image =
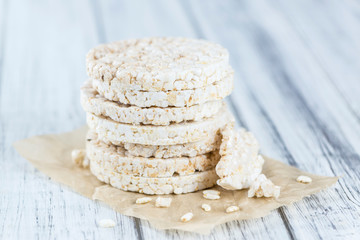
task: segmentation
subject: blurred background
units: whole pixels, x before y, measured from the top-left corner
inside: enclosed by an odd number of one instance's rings
[[[282,208],[266,218],[242,223],[231,223],[217,228],[211,237],[279,238],[298,238],[313,236],[330,239],[334,236],[350,238],[360,231],[359,201],[360,103],[360,3],[352,0],[338,1],[334,0],[324,1],[307,0],[299,1],[277,0],[273,1],[229,0],[220,1],[180,0],[127,1],[67,0],[41,1],[0,0],[0,163],[3,171],[0,175],[0,235],[8,239],[15,234],[19,238],[28,237],[37,238],[91,238],[120,236],[126,234],[142,238],[192,237],[184,233],[163,232],[154,230],[146,222],[119,215],[109,209],[75,194],[50,181],[19,156],[11,146],[14,141],[34,135],[69,131],[85,124],[85,115],[79,103],[79,88],[86,79],[85,56],[89,49],[101,43],[131,38],[154,36],[178,36],[202,38],[219,43],[229,50],[236,80],[234,92],[228,100],[229,105],[236,117],[238,124],[251,130],[259,140],[265,154],[305,170],[321,175],[342,176],[336,188],[312,197],[289,208]],[[93,224],[97,216],[113,217],[122,225],[110,232],[102,232]]]

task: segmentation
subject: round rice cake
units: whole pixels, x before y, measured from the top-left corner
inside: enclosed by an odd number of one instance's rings
[[[134,125],[116,122],[108,118],[97,116],[91,113],[87,113],[87,120],[88,126],[98,134],[99,138],[105,142],[114,142],[117,146],[117,143],[134,143],[148,145],[171,145],[195,142],[203,139],[212,134],[215,135],[218,130],[233,118],[226,108],[222,108],[216,116],[204,119],[203,121],[195,122],[187,122],[172,124],[168,126],[138,125]]]
[[[229,122],[221,131],[222,137],[219,153],[221,157],[215,169],[217,174],[220,178],[217,182],[218,185],[228,190],[236,190],[250,187],[255,180],[261,173],[264,160],[259,154],[259,145],[256,139],[252,133],[248,132],[244,129],[236,130],[233,122]]]
[[[126,156],[131,157],[143,157],[150,158],[148,157],[162,158],[185,157],[192,157],[204,154],[215,151],[218,151],[221,141],[221,136],[220,131],[218,131],[208,135],[207,137],[199,141],[181,144],[169,145],[147,145],[131,143],[124,143],[117,141],[109,141],[103,138],[101,141],[107,144],[111,144],[117,146],[125,148],[126,152],[125,151]],[[87,140],[90,141],[91,137]],[[90,130],[89,132],[95,132]],[[97,139],[97,133],[96,136]]]
[[[207,153],[213,151],[218,150],[221,143],[221,137],[220,130],[213,132],[209,133],[207,137],[195,142],[191,142],[187,143],[170,145],[150,145],[124,142],[112,139],[108,140],[105,136],[98,138],[105,143],[123,147],[127,150],[126,154],[129,156],[150,157],[163,158],[181,157],[188,156],[188,157],[195,156]],[[90,129],[93,133],[94,131]]]
[[[162,159],[156,158],[132,157],[126,156],[126,150],[122,147],[107,144],[95,138],[91,139],[92,137],[97,135],[89,132],[86,147],[86,151],[87,157],[90,161],[94,161],[101,165],[118,173],[121,174],[131,175],[143,177],[171,177],[175,175],[183,176],[193,174],[197,171],[206,171],[214,168],[219,160],[219,154],[217,151],[210,153],[193,157],[186,157]]]
[[[119,86],[118,90],[125,89],[152,91],[167,91],[191,89],[198,88],[211,84],[224,78],[229,68],[229,54],[227,50],[220,45],[206,41],[197,39],[166,37],[158,38],[131,39],[100,45],[90,50],[86,58],[87,72],[90,78],[96,79]]]
[[[209,134],[206,138],[199,141],[188,143],[172,145],[146,145],[130,143],[124,143],[123,145],[126,150],[126,154],[129,156],[134,156],[149,157],[162,158],[185,157],[183,156],[192,157],[204,154],[215,151],[218,151],[221,141],[221,136],[219,130],[214,134]]]
[[[103,81],[96,79],[92,79],[92,85],[94,89],[107,99],[114,101],[118,101],[124,104],[134,105],[140,107],[153,107],[151,106],[160,107],[187,107],[211,101],[220,100],[231,94],[233,87],[233,81],[234,77],[233,72],[229,72],[229,74],[220,80],[205,86],[199,88],[193,89],[174,91],[153,91],[131,90],[117,86],[116,84]]]
[[[193,174],[184,176],[164,177],[151,178],[149,177],[141,177],[132,175],[120,174],[113,170],[95,161],[90,161],[90,171],[101,181],[111,185],[114,187],[122,190],[154,195],[155,194],[169,194],[173,193],[178,194],[193,192],[209,188],[215,185],[218,178],[214,169],[201,172],[197,172]]]
[[[122,104],[118,102],[111,101],[99,95],[97,91],[91,87],[91,81],[87,81],[81,89],[81,103],[83,108],[86,112],[90,112],[96,115],[108,117],[117,122],[133,124],[169,125],[171,123],[179,123],[185,121],[198,121],[204,118],[210,117],[216,114],[224,105],[224,101],[212,101],[201,104],[188,107],[174,107],[162,108],[156,107],[148,108],[144,108]]]

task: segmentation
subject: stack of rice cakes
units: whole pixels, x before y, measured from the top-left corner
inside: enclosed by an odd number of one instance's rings
[[[233,88],[233,71],[229,65],[227,50],[216,44],[201,40],[181,38],[148,38],[116,42],[95,47],[87,55],[87,71],[90,78],[81,89],[81,103],[87,114],[87,122],[90,129],[87,136],[86,152],[90,163],[91,172],[100,180],[122,190],[151,194],[179,194],[197,191],[214,186],[218,178],[214,169],[220,158],[218,151],[221,139],[219,129],[233,119],[222,99],[230,94]]]

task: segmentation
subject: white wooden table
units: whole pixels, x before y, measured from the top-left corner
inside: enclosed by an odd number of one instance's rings
[[[349,0],[312,1],[308,0],[294,1],[281,0],[267,1],[215,1],[159,1],[69,1],[21,1],[0,0],[0,164],[2,171],[0,175],[0,239],[177,239],[197,237],[207,239],[243,238],[248,239],[360,239],[360,15],[360,3]],[[70,130],[85,124],[85,115],[79,104],[79,87],[86,78],[84,57],[87,51],[99,43],[144,36],[183,36],[209,39],[225,46],[230,52],[232,65],[236,72],[236,84],[234,92],[229,101],[239,123],[254,132],[261,144],[263,153],[305,170],[321,175],[342,176],[335,187],[305,199],[291,206],[278,209],[268,216],[257,220],[233,222],[215,228],[210,236],[202,236],[183,232],[154,230],[147,222],[118,214],[106,206],[87,199],[52,181],[35,169],[15,152],[11,145],[16,140],[39,134],[56,133]],[[96,219],[113,218],[118,224],[114,229],[101,229],[96,226]]]

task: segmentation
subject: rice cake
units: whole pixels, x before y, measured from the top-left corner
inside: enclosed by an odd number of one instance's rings
[[[197,172],[191,175],[170,177],[157,178],[139,177],[132,175],[119,174],[112,169],[107,168],[95,161],[90,161],[90,171],[101,181],[111,185],[116,188],[127,191],[137,192],[147,194],[169,194],[173,193],[180,194],[193,192],[209,188],[215,185],[218,178],[214,169],[202,172]]]
[[[126,40],[100,45],[90,50],[86,58],[87,72],[90,78],[97,79],[109,83],[117,85],[120,89],[125,89],[151,91],[169,91],[199,88],[217,81],[223,79],[229,68],[229,54],[227,50],[220,45],[203,40],[197,39],[166,37],[152,37],[154,38],[134,39]]]
[[[100,117],[90,113],[87,113],[87,122],[90,128],[94,130],[99,136],[99,138],[105,142],[126,143],[134,143],[148,145],[171,145],[195,142],[204,139],[209,135],[214,134],[228,122],[232,119],[232,115],[228,112],[227,108],[223,108],[217,116],[211,117],[198,122],[188,122],[172,124],[168,126],[136,125],[120,123],[114,121],[108,118]]]
[[[199,141],[181,144],[171,145],[146,145],[130,143],[124,143],[123,146],[127,150],[126,155],[131,156],[152,157],[161,158],[184,157],[184,156],[191,157],[204,154],[215,151],[218,151],[220,144],[221,140],[221,136],[219,130],[214,134],[210,134],[203,139]]]
[[[106,144],[97,139],[88,139],[86,145],[86,150],[87,156],[90,161],[94,161],[101,165],[118,173],[121,174],[131,175],[143,177],[171,177],[175,175],[179,175],[181,176],[193,174],[197,171],[205,171],[214,168],[219,160],[219,152],[214,152],[193,157],[186,157],[162,159],[156,158],[132,157],[127,157],[125,153],[127,151],[122,147]],[[91,132],[90,135],[95,136]]]
[[[220,100],[207,102],[199,105],[195,105],[188,107],[174,107],[162,108],[158,107],[144,108],[123,104],[119,102],[115,102],[107,99],[99,94],[96,90],[92,88],[90,81],[86,81],[81,90],[81,103],[84,110],[99,116],[103,116],[108,117],[117,122],[135,124],[168,125],[172,123],[179,123],[185,121],[200,121],[201,119],[213,116],[224,106],[224,102]]]
[[[92,79],[92,85],[94,89],[107,99],[114,101],[118,101],[124,104],[134,105],[140,107],[169,107],[173,106],[178,107],[187,107],[211,101],[220,100],[231,94],[233,87],[233,82],[234,76],[233,72],[229,72],[225,77],[218,81],[202,87],[193,89],[174,91],[153,91],[131,90],[117,86],[114,84],[96,79]]]

